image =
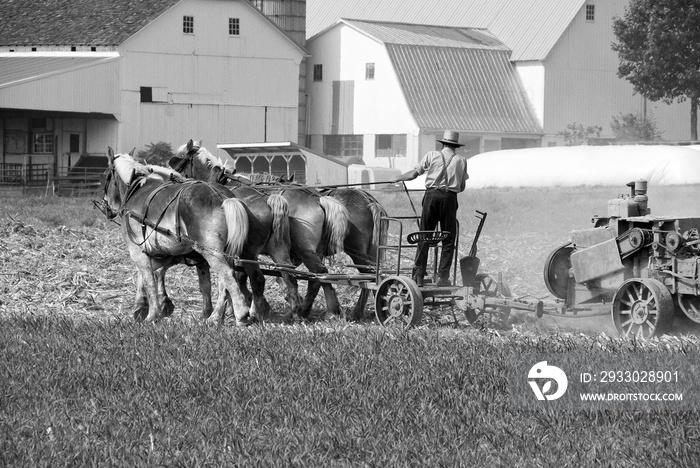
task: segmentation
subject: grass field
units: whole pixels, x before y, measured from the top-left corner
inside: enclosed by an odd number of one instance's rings
[[[204,326],[199,323],[200,303],[194,272],[179,266],[169,272],[168,287],[177,309],[172,317],[157,324],[135,324],[129,315],[136,278],[115,224],[107,223],[87,199],[31,198],[0,201],[0,466],[557,466],[694,466],[700,454],[700,429],[698,409],[651,411],[589,411],[519,410],[509,407],[507,357],[527,353],[594,353],[618,355],[622,364],[638,353],[667,353],[674,356],[697,355],[700,345],[691,325],[675,329],[673,336],[642,343],[601,335],[595,328],[581,329],[572,321],[549,322],[518,313],[507,326],[475,330],[462,318],[428,311],[420,328],[406,332],[388,331],[372,323],[351,324],[333,316],[316,323],[270,324],[245,328]],[[608,200],[627,188],[471,189],[460,197],[461,251],[467,252],[475,229],[474,208],[490,213],[478,248],[483,270],[501,273],[517,294],[547,295],[542,279],[543,261],[551,250],[566,241],[571,230],[589,227],[592,214],[604,214]],[[699,187],[649,188],[652,214],[700,215],[695,203]],[[376,192],[391,215],[411,214],[404,192]],[[339,291],[343,305],[350,308],[358,291],[343,286]],[[268,299],[277,311],[285,305],[271,281]],[[314,310],[324,308],[320,298]]]

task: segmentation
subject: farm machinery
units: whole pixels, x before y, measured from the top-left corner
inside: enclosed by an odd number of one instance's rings
[[[652,216],[648,207],[647,182],[643,180],[629,182],[630,192],[608,202],[607,216],[593,216],[593,228],[573,231],[569,242],[553,251],[546,260],[544,270],[544,281],[550,292],[564,304],[559,306],[560,313],[609,309],[615,326],[620,334],[644,339],[659,335],[670,330],[676,311],[680,311],[693,321],[700,323],[700,218],[664,216]]]

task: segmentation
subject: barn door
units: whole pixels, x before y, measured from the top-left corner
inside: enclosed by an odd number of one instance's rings
[[[67,175],[69,168],[75,165],[80,158],[81,154],[80,150],[83,137],[81,132],[73,132],[64,132],[62,140],[62,148],[59,166],[59,175]]]
[[[353,134],[354,104],[354,81],[333,81],[333,99],[332,118],[331,133],[338,135]]]

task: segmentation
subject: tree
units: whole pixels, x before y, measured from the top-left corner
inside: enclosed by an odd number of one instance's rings
[[[637,114],[630,113],[617,116],[613,116],[610,125],[613,133],[618,141],[661,141],[661,133],[657,128],[656,123],[653,116],[645,116],[640,113]]]
[[[567,146],[575,146],[587,144],[589,139],[593,137],[599,137],[603,127],[597,126],[589,126],[585,127],[581,124],[575,122],[567,125],[566,130],[558,132],[558,135],[563,136]]]
[[[155,143],[151,143],[147,145],[145,150],[138,151],[136,158],[143,161],[148,164],[159,165],[167,167],[169,160],[175,155],[170,144],[162,141]]]
[[[685,0],[631,0],[622,18],[617,17],[613,19],[613,29],[618,42],[612,44],[612,49],[618,53],[619,61],[618,76],[627,80],[633,85],[635,92],[653,101],[661,100],[668,104],[675,100],[682,102],[689,98],[691,105],[690,125],[691,129],[691,139],[697,140],[697,109],[700,96],[700,2]]]

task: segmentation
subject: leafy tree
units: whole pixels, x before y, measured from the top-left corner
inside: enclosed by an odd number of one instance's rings
[[[631,0],[622,18],[616,17],[613,21],[613,29],[618,42],[612,44],[612,49],[618,53],[619,61],[618,76],[627,79],[633,86],[636,92],[653,101],[661,100],[668,104],[676,100],[680,102],[690,99],[691,107],[690,125],[691,129],[691,139],[697,140],[697,109],[700,96],[700,3],[696,1],[680,0]]]
[[[170,144],[162,141],[146,145],[146,149],[138,151],[136,158],[148,164],[159,165],[167,167],[168,165],[168,161],[175,155]]]
[[[585,127],[581,124],[575,122],[567,125],[566,130],[558,132],[558,135],[563,136],[567,146],[575,146],[587,144],[589,139],[595,137],[599,137],[603,127],[597,126],[589,126]]]
[[[611,126],[612,131],[618,141],[661,141],[661,133],[657,128],[656,123],[653,116],[645,116],[640,113],[636,114],[630,113],[612,117]]]

